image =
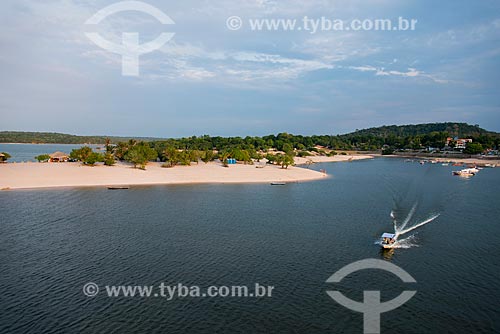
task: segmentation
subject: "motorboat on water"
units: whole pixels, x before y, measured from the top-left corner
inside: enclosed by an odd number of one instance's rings
[[[395,243],[396,243],[397,236],[395,234],[389,233],[383,233],[381,236],[380,240],[380,244],[382,248],[386,249],[393,248]]]
[[[452,174],[455,175],[459,176],[468,177],[476,175],[479,171],[480,170],[475,167],[471,168],[466,168],[459,171],[453,171]]]
[[[475,176],[473,175],[475,174],[463,172],[462,170],[460,171],[453,171],[452,174],[456,176],[467,177]]]

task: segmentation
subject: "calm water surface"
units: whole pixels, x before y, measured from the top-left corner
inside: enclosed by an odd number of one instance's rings
[[[67,144],[12,144],[0,143],[0,152],[8,152],[11,156],[8,162],[21,162],[36,161],[35,157],[42,154],[50,154],[59,151],[69,154],[73,149],[79,148],[83,146],[88,146],[93,148],[102,147],[104,146],[102,145]]]
[[[418,293],[402,307],[382,315],[382,333],[500,333],[500,287],[498,277],[500,270],[500,169],[485,169],[471,179],[451,177],[451,167],[406,163],[402,160],[381,158],[370,161],[314,165],[315,169],[325,169],[334,176],[327,180],[282,186],[258,185],[216,185],[137,187],[122,192],[98,188],[0,192],[0,292],[0,333],[362,333],[362,316],[338,305],[325,293],[336,286],[324,282],[335,272],[351,262],[367,258],[380,258],[402,267],[418,282],[409,286],[394,276],[381,271],[365,270],[346,277],[337,288],[350,298],[362,300],[363,290],[382,290],[382,300],[392,299],[403,290],[416,289]],[[104,285],[153,285],[161,283],[207,286],[214,285],[275,285],[273,297],[260,299],[224,298],[175,299],[170,301],[160,298],[109,298],[102,292],[94,298],[84,297],[81,287],[89,281]],[[437,219],[414,232],[413,247],[383,253],[374,243],[381,232],[392,232],[391,209],[402,221],[415,205],[415,212],[409,224],[417,224],[433,214],[441,214]]]

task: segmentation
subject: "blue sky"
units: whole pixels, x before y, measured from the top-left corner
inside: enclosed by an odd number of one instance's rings
[[[8,0],[0,4],[0,18],[3,24],[0,33],[0,130],[53,131],[85,135],[93,134],[174,137],[197,135],[262,135],[281,132],[300,134],[338,134],[372,126],[447,121],[461,121],[480,125],[489,130],[500,131],[500,91],[498,79],[500,72],[500,3],[496,0],[469,1],[457,0],[430,1],[426,0],[278,1],[257,0],[239,1],[145,1],[168,15],[176,24],[164,26],[146,14],[133,12],[114,14],[93,28],[110,41],[120,42],[121,32],[139,32],[141,43],[151,41],[164,31],[175,32],[175,36],[160,49],[140,56],[140,77],[121,76],[121,56],[100,48],[87,38],[85,21],[100,9],[117,1],[45,0],[38,1]],[[344,20],[413,18],[418,20],[415,31],[323,31],[312,34],[306,31],[251,31],[246,20],[254,18],[280,18],[301,20],[303,16]],[[236,32],[226,28],[226,18],[234,15],[242,17],[243,27]]]

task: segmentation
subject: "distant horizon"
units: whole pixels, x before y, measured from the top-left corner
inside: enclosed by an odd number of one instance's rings
[[[344,135],[356,132],[356,131],[387,126],[407,126],[414,125],[433,124],[456,123],[469,124],[467,125],[473,126],[477,125],[481,128],[489,132],[500,133],[498,130],[492,130],[482,126],[481,124],[456,121],[444,121],[442,122],[430,122],[416,123],[394,124],[386,124],[361,128],[357,128],[350,131],[339,133],[299,133],[288,131],[283,131],[259,134],[222,135],[209,133],[197,134],[189,134],[178,136],[147,135],[139,135],[105,134],[90,134],[74,133],[63,131],[50,131],[42,130],[38,131],[30,130],[0,130],[0,132],[14,132],[37,133],[55,133],[75,136],[90,137],[121,137],[125,138],[166,139],[186,138],[194,136],[198,137],[206,135],[213,137],[219,136],[222,137],[244,137],[248,136],[255,137],[261,137],[271,135],[276,135],[280,133],[286,133],[301,136],[315,136]]]

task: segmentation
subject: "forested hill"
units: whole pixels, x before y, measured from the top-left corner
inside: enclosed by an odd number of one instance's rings
[[[32,143],[63,144],[104,144],[108,137],[112,143],[123,141],[127,141],[131,139],[147,141],[159,140],[155,138],[129,137],[117,137],[95,136],[82,136],[59,133],[47,132],[30,132],[8,131],[0,131],[0,143]]]
[[[193,149],[198,150],[236,148],[250,150],[266,150],[270,148],[281,150],[285,148],[291,148],[299,150],[309,150],[317,146],[338,150],[378,150],[386,146],[396,149],[411,149],[418,150],[430,147],[441,148],[445,146],[447,137],[471,138],[476,143],[481,144],[484,149],[498,148],[500,144],[500,134],[482,129],[478,126],[461,123],[431,123],[425,124],[395,126],[385,126],[356,131],[352,133],[341,135],[318,135],[306,136],[283,133],[259,137],[235,137],[205,136],[173,139],[109,137],[111,143],[139,141],[150,142],[151,146],[158,146],[163,144],[180,149]],[[21,143],[99,144],[104,144],[108,137],[102,136],[79,136],[57,133],[19,132],[0,132],[0,142]]]
[[[448,122],[446,123],[432,123],[412,125],[404,125],[398,126],[394,125],[358,130],[352,133],[339,136],[339,140],[354,149],[369,150],[375,150],[385,146],[388,146],[394,149],[409,149],[418,150],[429,147],[438,148],[444,148],[447,137],[471,138],[475,144],[482,144],[477,150],[498,148],[500,144],[500,134],[483,129],[476,125],[470,125],[466,123],[456,123]]]
[[[423,135],[427,135],[436,132],[446,132],[452,137],[458,137],[462,138],[469,137],[475,137],[483,135],[498,135],[498,133],[491,132],[481,128],[477,125],[472,125],[465,123],[457,123],[448,122],[444,123],[433,123],[410,125],[394,125],[371,128],[360,130],[356,130],[355,132],[344,135],[347,136],[372,136],[385,138],[390,136],[403,137]]]

